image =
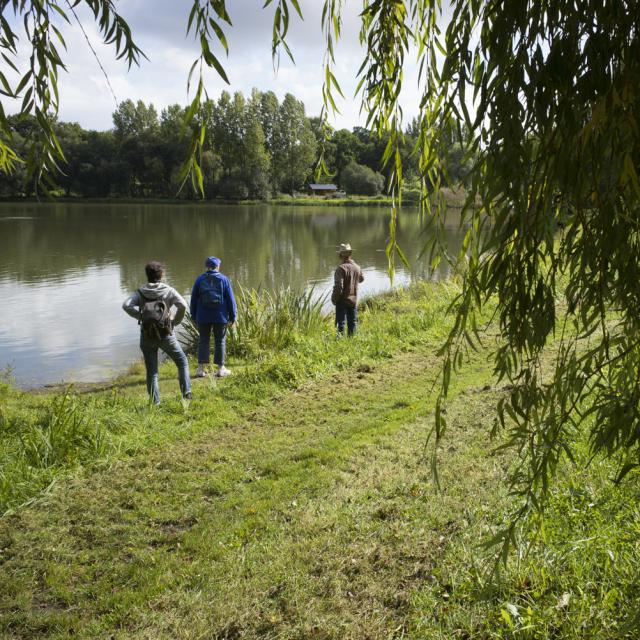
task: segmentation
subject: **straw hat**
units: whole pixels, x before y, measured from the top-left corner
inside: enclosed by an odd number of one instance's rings
[[[348,243],[342,243],[337,253],[341,256],[349,255],[352,253],[352,249],[350,244]]]

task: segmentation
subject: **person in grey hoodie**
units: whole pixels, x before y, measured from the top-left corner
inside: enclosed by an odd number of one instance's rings
[[[187,308],[187,304],[181,295],[174,289],[162,281],[164,274],[164,268],[160,262],[151,261],[145,267],[148,283],[133,293],[124,301],[123,306],[124,311],[137,320],[141,326],[140,339],[140,348],[143,354],[146,370],[147,389],[151,399],[156,405],[160,405],[160,397],[158,381],[158,349],[164,351],[173,361],[177,365],[180,389],[184,398],[188,400],[192,398],[188,364],[186,356],[173,332],[173,327],[179,325],[183,319]],[[167,318],[167,328],[162,331],[155,331],[155,335],[148,335],[143,329],[142,323],[144,305],[155,300],[164,302],[168,311],[175,305],[176,308],[175,316]]]

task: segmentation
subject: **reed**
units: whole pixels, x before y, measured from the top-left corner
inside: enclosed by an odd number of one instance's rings
[[[290,287],[283,287],[272,292],[262,289],[252,289],[239,286],[237,296],[239,314],[235,323],[230,328],[227,340],[227,353],[232,356],[241,357],[255,356],[264,350],[284,350],[302,336],[311,336],[320,332],[327,324],[323,309],[327,296],[318,296],[313,288],[307,289],[294,289]],[[197,353],[198,329],[191,317],[187,317],[183,322],[180,334],[180,342],[187,353]]]

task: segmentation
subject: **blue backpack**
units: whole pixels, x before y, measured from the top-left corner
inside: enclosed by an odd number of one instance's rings
[[[200,284],[199,290],[200,292],[200,300],[204,309],[216,310],[222,308],[224,301],[224,284],[222,279],[213,274],[207,274]]]

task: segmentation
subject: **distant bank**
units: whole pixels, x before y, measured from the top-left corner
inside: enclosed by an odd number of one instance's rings
[[[275,197],[263,200],[253,199],[237,200],[217,198],[213,199],[168,198],[140,197],[136,198],[126,197],[93,198],[70,196],[59,196],[36,198],[32,196],[21,198],[14,197],[0,198],[0,203],[51,202],[70,203],[123,204],[189,204],[205,206],[213,204],[224,205],[263,205],[267,204],[284,206],[371,207],[390,207],[392,203],[391,197],[382,195],[373,197],[365,196],[348,196],[340,198],[324,196],[311,196],[304,194],[294,196],[281,194]],[[453,208],[459,208],[463,206],[466,195],[464,190],[455,191],[443,188],[442,192],[448,205]],[[419,193],[411,192],[403,195],[402,206],[408,208],[418,207],[420,203]]]

